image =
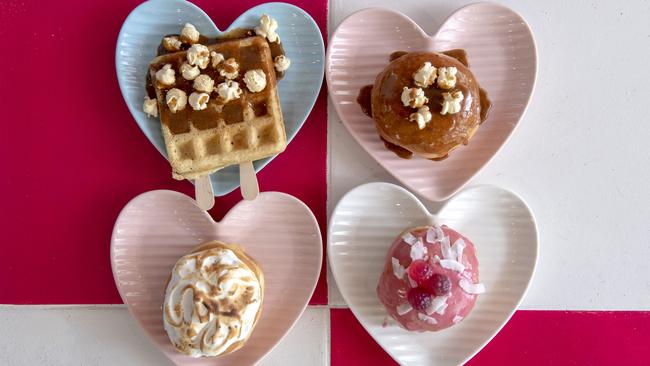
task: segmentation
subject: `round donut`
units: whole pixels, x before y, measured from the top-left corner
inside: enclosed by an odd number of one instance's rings
[[[471,71],[457,59],[441,53],[425,52],[411,52],[395,59],[377,76],[371,94],[372,117],[382,138],[389,143],[398,146],[422,157],[430,159],[438,159],[446,157],[449,152],[462,145],[467,144],[478,128],[481,122],[481,98],[479,85]],[[457,70],[455,87],[448,89],[441,89],[435,84],[422,88],[429,101],[424,104],[428,107],[433,119],[422,129],[415,123],[409,120],[410,115],[417,110],[404,105],[401,98],[404,87],[411,88],[417,87],[414,82],[413,75],[425,62],[429,62],[438,69],[442,67],[455,67]],[[441,114],[443,98],[443,93],[461,91],[464,97],[461,103],[461,111],[453,114]]]
[[[444,225],[412,228],[401,234],[392,244],[387,254],[384,270],[381,275],[377,289],[378,298],[390,316],[404,328],[411,331],[439,331],[462,321],[474,307],[478,294],[486,290],[479,281],[478,261],[475,248],[471,241],[457,232]]]

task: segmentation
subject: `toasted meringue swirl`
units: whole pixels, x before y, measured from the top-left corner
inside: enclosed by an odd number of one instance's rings
[[[221,246],[189,254],[181,258],[174,267],[165,293],[164,308],[164,326],[171,341],[178,350],[193,357],[216,356],[237,349],[249,336],[255,324],[262,301],[262,286],[255,272],[230,249]]]

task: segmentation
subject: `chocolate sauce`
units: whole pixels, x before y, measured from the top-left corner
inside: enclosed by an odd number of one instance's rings
[[[363,113],[372,118],[372,110],[371,97],[373,85],[366,85],[360,89],[357,99],[358,104],[361,106]]]
[[[430,158],[427,160],[438,161],[442,161],[448,158],[449,157],[449,153],[447,153],[447,154],[441,157],[434,158]]]
[[[233,124],[240,123],[243,119],[243,111],[241,97],[230,101],[223,106],[222,112],[222,116],[226,124]]]
[[[392,151],[399,157],[404,159],[408,159],[412,158],[413,154],[412,152],[402,147],[392,143],[384,139],[384,138],[380,136],[380,137],[384,144],[386,148]]]
[[[465,66],[469,68],[469,64],[466,51],[462,49],[454,49],[450,50],[441,52],[443,54],[451,57],[455,59]]]
[[[147,70],[147,73],[145,85],[146,92],[148,97],[152,99],[156,99],[157,98],[155,89],[153,85],[153,84],[149,70]]]
[[[392,53],[391,53],[389,57],[389,62],[391,62],[400,57],[408,53],[409,52],[403,51],[397,51]]]
[[[482,124],[488,117],[489,112],[492,106],[492,104],[489,98],[485,89],[479,87],[480,109],[480,120]]]

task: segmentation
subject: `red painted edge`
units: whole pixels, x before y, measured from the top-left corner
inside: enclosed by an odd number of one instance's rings
[[[21,57],[4,57],[0,59],[4,88],[0,88],[0,98],[5,104],[4,129],[0,134],[0,189],[2,201],[0,208],[1,255],[0,278],[0,304],[91,304],[122,303],[112,277],[109,255],[110,240],[113,225],[122,207],[135,196],[152,189],[170,189],[193,196],[193,186],[188,182],[172,179],[169,165],[148,141],[131,116],[120,94],[115,74],[115,46],[119,30],[125,18],[140,2],[135,0],[96,1],[84,0],[69,0],[64,3],[32,0],[6,3],[0,12],[0,32],[12,53]],[[257,176],[263,191],[281,191],[295,196],[307,204],[314,213],[324,236],[326,232],[326,212],[327,98],[323,87],[311,114],[291,144]],[[197,0],[197,4],[209,14],[222,29],[249,7],[265,2],[260,0],[221,1]],[[327,0],[287,0],[311,14],[326,37]],[[237,190],[227,196],[217,198],[215,209],[209,212],[218,220],[242,197]],[[327,304],[325,261],[311,304]],[[21,30],[20,38],[10,32]]]
[[[517,311],[497,336],[467,364],[472,366],[493,365],[524,365],[528,366],[555,365],[623,365],[630,366],[650,364],[648,349],[650,342],[650,312],[620,311],[603,311],[593,312],[571,311]],[[364,329],[349,309],[331,309],[331,366],[358,365],[369,365],[380,366],[397,364],[374,340]]]

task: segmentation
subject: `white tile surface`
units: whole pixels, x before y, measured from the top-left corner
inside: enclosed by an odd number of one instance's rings
[[[640,0],[620,2],[515,1],[501,1],[526,17],[536,37],[539,55],[539,74],[535,93],[525,119],[510,141],[470,184],[489,183],[509,188],[523,196],[531,206],[538,220],[541,240],[539,268],[522,308],[529,309],[650,310],[650,267],[645,262],[650,256],[650,224],[650,190],[646,187],[650,179],[650,125],[647,120],[650,113],[649,67],[650,55],[650,2]],[[331,109],[329,119],[331,160],[329,207],[330,211],[345,192],[362,183],[372,181],[396,181],[358,146]],[[420,24],[425,31],[433,33],[453,10],[472,1],[368,0],[332,0],[330,4],[330,33],[350,12],[370,6],[385,6],[404,12]],[[330,279],[332,303],[340,305],[342,301]]]
[[[0,365],[24,366],[39,365],[92,365],[103,366],[124,365],[159,366],[172,364],[152,343],[134,321],[124,306],[100,306],[92,307],[80,306],[64,307],[0,306]],[[309,307],[294,328],[281,342],[259,365],[266,366],[325,365],[329,363],[327,348],[329,311],[324,308],[315,308]]]

